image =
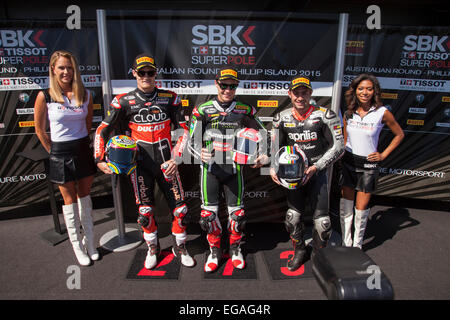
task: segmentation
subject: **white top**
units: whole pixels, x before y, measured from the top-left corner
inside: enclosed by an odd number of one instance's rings
[[[376,152],[380,133],[383,126],[382,119],[387,108],[383,106],[375,110],[375,107],[371,107],[366,115],[362,119],[358,113],[353,113],[353,117],[346,120],[347,124],[346,130],[347,134],[346,150],[356,155],[366,157],[371,153]]]
[[[86,126],[86,119],[88,112],[88,107],[90,96],[89,90],[87,92],[87,98],[81,107],[76,106],[76,99],[70,100],[65,96],[63,94],[64,104],[53,102],[47,103],[48,115],[50,126],[51,141],[56,142],[71,141],[86,137],[88,134]]]

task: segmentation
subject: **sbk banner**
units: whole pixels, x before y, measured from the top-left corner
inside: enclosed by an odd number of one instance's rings
[[[242,81],[237,93],[239,100],[255,106],[267,129],[271,129],[271,116],[289,105],[287,97],[287,84],[290,77],[300,75],[310,76],[314,89],[314,102],[325,107],[330,106],[337,32],[337,20],[325,17],[317,20],[303,19],[291,14],[283,17],[271,16],[240,16],[223,13],[181,17],[159,13],[148,17],[108,17],[108,30],[114,93],[130,91],[137,85],[131,75],[131,64],[135,55],[142,51],[154,53],[158,67],[158,86],[175,91],[181,96],[186,113],[189,114],[194,106],[212,98],[216,92],[212,85],[215,73],[224,61],[231,64],[240,71]],[[370,31],[364,26],[350,26],[347,38],[344,91],[354,76],[368,71],[379,78],[383,91],[383,101],[390,109],[405,132],[406,136],[399,148],[382,164],[378,194],[383,195],[449,201],[447,190],[450,156],[449,129],[450,117],[449,62],[448,57],[449,49],[448,28],[384,27],[380,30]],[[85,85],[94,95],[94,130],[103,117],[97,35],[96,25],[84,24],[81,30],[67,30],[61,23],[21,23],[0,24],[0,160],[0,207],[38,202],[48,199],[45,183],[46,176],[43,164],[16,155],[37,148],[40,144],[34,132],[33,113],[34,100],[39,90],[48,86],[48,64],[51,53],[59,48],[69,50],[77,56]],[[252,219],[267,220],[284,218],[284,191],[258,170],[246,168],[245,201]],[[182,165],[180,169],[183,179],[185,195],[193,212],[199,212],[198,169],[196,165]],[[97,173],[92,190],[92,196],[111,194],[110,178]],[[380,138],[380,149],[384,148],[393,136],[385,129]],[[302,32],[302,41],[295,41],[298,32]],[[127,195],[133,201],[133,196]]]
[[[157,68],[156,86],[160,88],[174,91],[181,97],[185,115],[190,115],[193,107],[209,100],[218,93],[213,81],[219,69],[225,66],[232,66],[237,70],[240,83],[236,92],[237,100],[253,105],[257,110],[257,115],[270,131],[272,116],[289,105],[288,92],[289,80],[296,76],[306,76],[311,79],[314,90],[313,97],[317,105],[329,106],[331,98],[337,42],[338,15],[313,15],[303,16],[294,14],[280,15],[260,15],[250,13],[244,17],[238,13],[224,13],[210,12],[186,14],[155,12],[140,13],[139,17],[125,11],[121,14],[107,13],[107,33],[113,94],[124,93],[136,89],[136,81],[132,75],[133,58],[145,51],[154,57]],[[281,221],[284,217],[286,209],[284,189],[271,180],[268,168],[256,169],[244,168],[244,196],[246,215],[251,221]],[[198,221],[200,213],[199,164],[181,164],[180,171],[186,200],[194,221]],[[222,214],[227,209],[221,203]],[[126,190],[123,195],[125,199],[130,191]]]
[[[45,182],[46,178],[43,161],[36,161],[36,156],[32,151],[41,146],[34,129],[34,102],[39,91],[48,88],[49,83],[48,72],[48,67],[51,55],[54,51],[61,49],[70,51],[77,57],[83,82],[94,98],[94,129],[102,119],[101,100],[101,74],[99,66],[97,32],[94,24],[85,24],[81,30],[67,30],[61,23],[11,23],[0,25],[0,146],[0,206],[9,206],[42,201],[48,199],[48,195]],[[98,194],[110,192],[98,178],[92,189]]]
[[[405,137],[401,144],[381,165],[379,183],[377,194],[389,196],[449,201],[450,197],[448,186],[450,182],[450,62],[450,40],[448,36],[450,28],[410,27],[384,27],[377,31],[368,31],[365,27],[353,26],[348,29],[346,48],[346,56],[343,82],[345,91],[353,78],[362,72],[371,73],[379,79],[382,90],[383,102],[393,114],[405,133]],[[393,137],[388,128],[384,129],[380,137],[379,149],[383,151]],[[346,107],[342,103],[343,111]]]

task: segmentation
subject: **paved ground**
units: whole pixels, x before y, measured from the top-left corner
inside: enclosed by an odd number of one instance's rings
[[[188,242],[191,253],[199,263],[192,269],[182,268],[178,280],[128,280],[126,276],[137,250],[118,253],[101,250],[103,258],[91,266],[80,268],[81,289],[70,289],[71,266],[77,265],[68,240],[53,247],[39,235],[53,226],[52,216],[47,215],[0,220],[0,254],[2,261],[0,268],[0,299],[15,300],[31,299],[50,300],[56,299],[181,300],[321,300],[326,298],[314,277],[285,280],[272,280],[264,255],[265,251],[290,248],[288,236],[282,232],[279,224],[251,224],[247,235],[248,251],[253,255],[256,266],[257,278],[252,280],[217,280],[205,279],[202,269],[204,258],[205,240],[196,227],[191,227]],[[371,211],[364,248],[367,254],[375,261],[391,280],[395,293],[395,298],[401,300],[424,299],[448,300],[450,296],[449,252],[450,248],[447,233],[450,228],[450,217],[449,212],[376,206]],[[113,208],[95,209],[94,218],[97,238],[116,228]],[[165,227],[161,227],[161,248],[170,248],[172,241]],[[144,243],[137,249],[145,249]],[[132,228],[138,225],[126,224]]]

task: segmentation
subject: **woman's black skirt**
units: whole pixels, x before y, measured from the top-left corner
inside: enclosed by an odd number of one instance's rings
[[[49,178],[52,183],[63,184],[72,181],[76,181],[95,174],[97,169],[93,157],[93,152],[89,145],[90,141],[89,135],[84,138],[65,142],[51,142],[51,150],[49,158]]]

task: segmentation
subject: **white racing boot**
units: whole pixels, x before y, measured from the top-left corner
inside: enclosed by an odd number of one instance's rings
[[[221,249],[218,247],[210,247],[210,254],[208,255],[207,260],[204,266],[204,271],[209,273],[214,271],[218,268],[220,259],[221,257]]]
[[[237,244],[235,244],[230,246],[230,253],[233,266],[238,269],[243,269],[245,266],[245,262],[244,258],[242,254],[242,251],[239,245]]]
[[[67,232],[77,259],[80,265],[85,266],[90,265],[91,261],[89,257],[85,252],[85,250],[82,244],[82,239],[80,231],[80,223],[77,203],[73,203],[71,204],[62,206],[64,219],[66,226]]]
[[[343,198],[341,202],[340,213],[340,222],[341,228],[342,242],[343,246],[348,247],[352,247],[352,224],[354,216],[353,212],[354,208],[354,201]]]
[[[78,198],[78,202],[81,224],[84,232],[83,243],[87,250],[88,254],[92,260],[96,261],[99,260],[100,256],[96,248],[95,243],[95,239],[93,230],[92,209],[92,203],[91,198],[89,195],[82,198]]]
[[[157,236],[157,231],[150,233],[144,233],[144,239],[146,242],[148,247],[148,251],[146,257],[144,265],[146,269],[150,269],[154,268],[157,264],[160,251],[160,247],[159,242]]]
[[[353,242],[353,247],[357,247],[361,249],[362,249],[362,245],[365,231],[369,214],[371,209],[359,210],[355,208],[355,230]]]
[[[182,265],[186,266],[187,267],[192,267],[195,265],[195,261],[189,254],[187,250],[185,244],[187,236],[185,231],[184,233],[178,233],[176,234],[172,233],[174,237],[174,246],[172,247],[172,251],[175,257],[179,257]]]

